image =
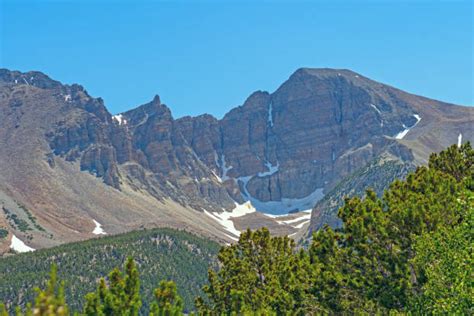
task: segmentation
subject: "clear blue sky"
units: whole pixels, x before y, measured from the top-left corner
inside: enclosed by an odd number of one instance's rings
[[[171,2],[147,1],[42,1],[0,0],[0,66],[20,71],[39,70],[64,83],[80,83],[94,96],[101,96],[112,113],[117,113],[147,102],[156,94],[171,108],[175,117],[208,113],[220,117],[231,108],[242,103],[250,93],[256,90],[274,91],[298,67],[317,67],[348,68],[374,79],[411,92],[454,103],[468,105],[473,105],[473,1],[365,1],[261,2],[175,1]]]

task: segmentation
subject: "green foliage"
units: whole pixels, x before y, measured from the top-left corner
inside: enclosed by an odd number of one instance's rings
[[[151,303],[154,299],[154,290],[157,285],[157,280],[174,280],[177,285],[179,294],[182,298],[185,312],[193,309],[195,297],[202,294],[201,288],[207,281],[207,270],[215,265],[217,253],[220,247],[217,243],[185,232],[171,229],[155,229],[144,231],[137,231],[121,235],[105,237],[17,255],[0,259],[0,301],[4,301],[12,312],[15,305],[25,307],[27,302],[32,300],[35,294],[34,287],[41,286],[47,277],[52,264],[56,264],[58,268],[58,278],[65,281],[65,296],[71,310],[82,310],[85,302],[85,295],[96,290],[97,280],[105,276],[116,267],[123,266],[127,257],[133,257],[138,265],[141,275],[142,316],[147,314]]]
[[[221,313],[226,314],[272,310],[280,314],[292,313],[301,314],[307,304],[305,295],[307,275],[304,266],[307,262],[307,258],[304,252],[294,256],[295,247],[294,241],[287,237],[271,237],[269,231],[265,228],[254,232],[248,231],[243,233],[237,244],[225,247],[221,250],[218,256],[221,268],[218,272],[209,270],[209,284],[203,288],[208,297],[208,302],[201,298],[196,301],[200,312],[216,314]]]
[[[8,230],[1,228],[0,229],[0,239],[3,239],[7,237],[8,235]]]
[[[29,226],[28,222],[20,218],[5,207],[3,206],[2,208],[6,216],[6,218],[10,223],[13,227],[21,231],[21,232],[25,232],[33,229]]]
[[[0,316],[8,316],[8,312],[4,304],[2,303],[0,303]]]
[[[414,247],[416,254],[411,261],[415,268],[418,275],[423,281],[418,291],[419,295],[413,295],[410,300],[410,308],[413,313],[448,314],[454,315],[469,314],[474,314],[474,289],[473,285],[474,275],[474,240],[473,236],[474,228],[474,195],[470,194],[464,199],[458,201],[468,207],[465,220],[460,224],[451,229],[447,227],[443,227],[433,233],[425,233],[418,237]]]
[[[108,285],[103,277],[100,281],[96,291],[86,295],[86,303],[84,309],[84,315],[90,316],[99,315],[130,316],[137,316],[142,304],[140,296],[140,283],[138,271],[133,258],[128,258],[125,267],[125,276],[117,267],[108,275]]]
[[[6,216],[6,218],[9,222],[11,226],[23,232],[31,231],[33,230],[29,223],[31,223],[38,231],[45,232],[45,229],[37,223],[37,219],[26,207],[22,205],[17,203],[18,209],[23,211],[23,212],[28,219],[28,221],[21,218],[16,214],[6,207],[2,205],[2,209]]]
[[[469,142],[467,142],[459,148],[455,145],[453,145],[444,151],[443,151],[438,154],[434,153],[430,156],[429,163],[429,168],[432,169],[438,170],[453,177],[459,182],[464,179],[473,180],[472,176],[474,173],[474,153]]]
[[[24,316],[22,315],[31,316],[65,316],[69,315],[69,309],[65,301],[64,292],[64,282],[57,288],[57,276],[56,267],[54,264],[51,269],[50,278],[44,291],[38,288],[35,289],[36,293],[36,297],[33,305],[28,304],[24,315],[18,307],[15,314],[18,316]]]
[[[28,218],[35,228],[40,231],[45,232],[45,229],[37,223],[36,217],[24,206],[20,204],[18,204],[18,207],[23,210],[26,214]]]
[[[313,280],[311,291],[318,302],[328,311],[342,314],[356,311],[362,313],[387,313],[391,311],[404,312],[411,303],[413,296],[424,292],[423,286],[428,280],[425,270],[429,265],[415,265],[421,236],[431,236],[436,232],[444,230],[451,231],[461,223],[465,223],[466,214],[473,211],[467,209],[466,203],[458,203],[462,198],[471,191],[470,181],[473,177],[472,168],[465,168],[464,164],[472,166],[472,148],[468,144],[458,148],[454,146],[448,149],[449,155],[442,153],[431,157],[430,168],[420,167],[404,181],[396,180],[385,193],[382,199],[377,198],[373,191],[367,191],[365,199],[356,198],[348,199],[338,213],[344,223],[342,229],[335,232],[328,228],[316,233],[309,251],[313,269],[317,278]],[[446,257],[447,263],[454,252]],[[452,157],[470,157],[457,159]],[[451,165],[444,168],[444,164]]]
[[[181,297],[177,294],[177,290],[176,285],[173,281],[161,281],[158,288],[155,291],[155,301],[151,304],[150,316],[178,316],[183,314],[183,303]]]

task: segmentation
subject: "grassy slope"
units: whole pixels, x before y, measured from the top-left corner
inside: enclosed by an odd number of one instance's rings
[[[22,254],[0,259],[0,300],[8,304],[23,305],[31,299],[34,287],[44,284],[47,279],[51,264],[55,263],[58,267],[58,278],[65,281],[67,301],[75,310],[81,307],[84,294],[95,289],[97,280],[108,273],[115,267],[122,267],[125,257],[133,256],[139,266],[144,302],[144,306],[148,306],[154,289],[162,279],[173,279],[177,284],[179,293],[183,298],[187,309],[192,309],[195,296],[200,294],[201,287],[207,280],[207,269],[215,263],[216,255],[220,247],[217,243],[205,239],[185,232],[169,229],[157,229],[146,231],[137,231],[125,234],[63,245],[58,247]]]

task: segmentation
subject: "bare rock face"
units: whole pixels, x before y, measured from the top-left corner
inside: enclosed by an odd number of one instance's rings
[[[343,179],[371,162],[383,153],[390,152],[403,162],[416,160],[408,145],[400,141],[404,132],[416,126],[420,122],[424,100],[376,82],[348,70],[320,69],[299,69],[274,93],[258,91],[249,96],[243,105],[231,110],[220,121],[209,115],[174,120],[170,111],[157,96],[149,103],[111,118],[99,101],[73,95],[73,100],[82,100],[81,107],[93,115],[79,127],[71,127],[65,134],[72,139],[67,141],[68,154],[72,157],[82,150],[81,166],[103,178],[106,183],[120,188],[120,178],[117,174],[116,164],[136,163],[153,174],[162,191],[177,200],[183,201],[183,194],[189,197],[195,207],[204,208],[209,206],[195,202],[204,198],[211,208],[231,207],[231,200],[241,202],[248,200],[259,203],[263,211],[282,213],[302,208],[297,204],[279,209],[277,204],[307,199],[318,191],[329,192]],[[84,149],[89,143],[101,144],[99,148]]]
[[[452,105],[409,94],[369,79],[348,70],[303,68],[298,70],[273,93],[258,91],[249,96],[242,106],[236,107],[219,120],[210,115],[174,119],[169,108],[156,96],[148,103],[121,114],[111,115],[100,98],[92,98],[81,85],[63,85],[38,72],[23,73],[0,69],[0,143],[3,149],[0,153],[0,190],[7,190],[15,199],[29,206],[47,230],[57,233],[59,242],[87,238],[86,228],[91,231],[92,215],[99,219],[96,210],[101,209],[104,217],[115,223],[103,226],[113,232],[160,225],[184,228],[227,240],[220,224],[206,214],[232,210],[236,204],[251,201],[256,210],[274,214],[282,214],[314,208],[311,222],[293,225],[314,231],[325,224],[338,225],[336,210],[343,195],[361,194],[367,186],[376,186],[381,193],[391,179],[403,176],[411,168],[425,162],[431,152],[440,150],[458,141],[474,141],[474,108]],[[234,220],[240,228],[250,223],[253,228],[264,225],[273,227],[276,234],[295,233],[296,227],[282,226],[273,218],[258,214]],[[33,235],[39,247],[54,244],[42,230]]]
[[[253,93],[242,106],[231,110],[220,122],[208,116],[178,120],[184,136],[201,160],[225,180],[231,179],[238,183],[245,199],[253,198],[262,202],[277,202],[286,199],[303,199],[319,189],[329,190],[341,179],[370,162],[383,152],[389,144],[396,142],[392,137],[402,130],[404,126],[413,126],[417,121],[415,116],[418,112],[402,100],[395,99],[391,94],[386,92],[387,87],[347,70],[315,69],[299,69],[273,94],[260,91]],[[414,159],[408,149],[403,159]]]
[[[113,126],[110,115],[104,105],[102,99],[95,99],[89,96],[81,86],[75,85],[59,88],[65,100],[62,100],[74,115],[67,116],[56,124],[53,127],[47,134],[50,142],[50,146],[54,153],[61,156],[70,161],[80,160],[81,169],[95,173],[98,177],[103,177],[105,183],[119,189],[119,177],[117,167],[117,151],[114,145],[113,139],[117,139],[117,135],[123,134]],[[120,153],[121,162],[126,161],[127,151],[126,153],[127,144],[123,144],[125,148],[121,147],[120,141],[116,146]]]
[[[162,181],[163,185],[161,189],[177,200],[183,200],[198,209],[219,209],[232,206],[232,200],[228,195],[225,188],[220,185],[217,178],[196,153],[193,148],[194,144],[190,144],[183,135],[186,131],[183,125],[174,120],[168,107],[162,103],[156,95],[152,102],[122,114],[124,128],[129,132],[132,142],[133,160],[138,163],[144,168],[149,170]]]

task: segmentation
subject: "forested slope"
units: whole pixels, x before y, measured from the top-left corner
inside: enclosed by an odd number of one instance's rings
[[[183,298],[186,308],[194,308],[194,297],[200,293],[200,289],[207,279],[207,270],[215,261],[220,246],[216,243],[185,232],[168,229],[157,229],[146,231],[138,231],[116,236],[107,237],[59,246],[54,248],[16,255],[0,260],[0,300],[10,305],[19,305],[24,306],[33,297],[35,286],[43,286],[48,277],[52,263],[57,264],[58,278],[65,281],[65,294],[68,302],[72,308],[77,309],[82,306],[85,294],[95,290],[99,278],[107,275],[113,268],[122,266],[126,258],[130,256],[135,259],[140,271],[142,293],[144,309],[148,308],[148,303],[151,299],[153,289],[157,287],[160,280],[167,279],[175,280],[179,288],[179,293]]]

